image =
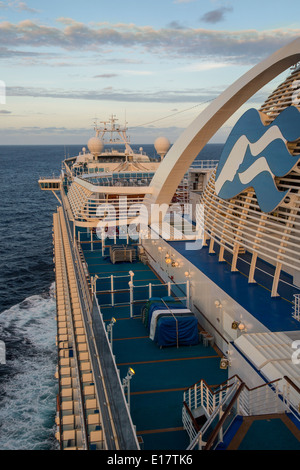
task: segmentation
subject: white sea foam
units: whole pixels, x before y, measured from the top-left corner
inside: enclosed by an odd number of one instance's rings
[[[0,366],[0,450],[34,450],[55,448],[54,430],[54,422],[56,406],[57,383],[54,377],[56,362],[56,350],[55,341],[56,331],[54,285],[53,283],[48,295],[35,295],[1,313],[0,318],[0,339],[6,343],[6,365]]]

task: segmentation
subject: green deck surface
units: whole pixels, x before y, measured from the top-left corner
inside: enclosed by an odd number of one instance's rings
[[[244,438],[238,448],[238,450],[300,450],[300,443],[293,433],[292,433],[281,419],[267,419],[265,420],[258,420],[253,422]]]
[[[117,320],[113,327],[113,350],[121,379],[126,376],[128,367],[133,367],[135,374],[130,381],[130,406],[133,423],[136,427],[137,435],[142,437],[144,450],[185,450],[189,444],[188,433],[183,429],[182,416],[183,391],[203,378],[210,385],[220,384],[227,379],[227,370],[220,370],[220,358],[214,348],[201,345],[192,346],[161,348],[149,338],[149,332],[138,315],[130,319],[129,296],[127,292],[114,297],[116,301],[127,305],[106,306],[110,301],[110,294],[101,294],[97,295],[104,321],[108,324],[113,316]],[[263,420],[254,420],[240,444],[238,450],[271,450],[300,449],[300,442],[281,419]],[[134,272],[134,285],[160,284],[160,280],[150,268],[140,262],[112,264],[107,256],[103,258],[99,244],[96,251],[91,251],[89,243],[83,243],[82,246],[91,276],[96,274],[100,277],[111,276],[127,276],[117,281],[122,288],[128,288],[129,270]],[[97,281],[97,290],[110,288],[110,279]],[[153,290],[153,296],[167,296],[166,288],[162,286]],[[134,311],[140,316],[144,301]],[[148,291],[145,289],[140,294],[143,299]]]
[[[121,379],[126,376],[128,367],[132,367],[135,373],[130,383],[131,396],[130,401],[132,419],[137,430],[137,434],[143,438],[145,450],[185,450],[189,443],[189,438],[183,427],[181,416],[184,390],[203,378],[210,384],[218,384],[224,382],[227,378],[227,371],[220,370],[220,358],[214,348],[201,345],[192,346],[161,348],[149,338],[149,334],[140,317],[130,318],[130,309],[128,305],[101,308],[101,301],[107,302],[109,295],[98,294],[98,300],[104,321],[109,322],[113,316],[117,320],[113,327],[113,352],[115,356]],[[91,275],[108,276],[112,274],[116,276],[127,275],[131,269],[134,273],[134,285],[144,285],[149,283],[160,284],[160,280],[150,268],[138,261],[131,263],[120,263],[112,264],[108,257],[102,258],[101,250],[89,251],[86,244],[83,249],[88,266]],[[125,302],[129,299],[125,293],[123,299],[119,296],[118,301]],[[167,295],[166,287],[162,287],[160,291],[163,295]],[[159,294],[158,289],[153,295]]]

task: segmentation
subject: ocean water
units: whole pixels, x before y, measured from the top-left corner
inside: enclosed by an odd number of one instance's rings
[[[1,175],[0,180],[0,253],[1,259],[0,286],[0,341],[4,341],[6,348],[6,365],[0,365],[0,450],[57,450],[54,421],[56,410],[57,381],[54,377],[56,365],[56,351],[55,340],[56,332],[52,232],[52,215],[59,203],[51,192],[43,192],[39,189],[38,180],[40,176],[48,176],[59,175],[62,161],[66,155],[71,156],[78,154],[83,146],[0,146]],[[220,143],[206,146],[196,159],[219,159],[223,147]],[[141,145],[149,156],[156,156],[153,145]],[[140,145],[131,147],[138,149]]]

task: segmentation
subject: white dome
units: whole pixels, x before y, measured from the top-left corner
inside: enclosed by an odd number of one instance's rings
[[[103,144],[101,140],[97,137],[93,137],[91,138],[90,138],[87,145],[90,152],[91,153],[95,155],[100,155],[103,149]]]
[[[165,155],[168,151],[170,147],[170,143],[168,139],[164,137],[160,137],[156,139],[154,143],[155,148],[158,154],[162,154]]]

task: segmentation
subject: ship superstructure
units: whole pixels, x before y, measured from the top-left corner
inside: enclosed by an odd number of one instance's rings
[[[61,205],[54,217],[54,241],[58,334],[57,338],[59,391],[57,413],[57,437],[62,449],[138,450],[279,448],[273,437],[281,432],[280,447],[288,449],[300,449],[299,429],[300,377],[296,350],[300,337],[299,308],[299,166],[300,126],[295,125],[300,108],[297,99],[300,80],[300,72],[297,68],[270,96],[260,110],[253,110],[240,118],[224,146],[220,161],[203,162],[183,172],[164,220],[139,218],[145,201],[156,191],[161,162],[166,166],[169,144],[165,138],[158,139],[155,146],[160,157],[159,162],[131,149],[125,130],[119,128],[114,117],[100,129],[78,156],[65,159],[61,178],[39,180],[41,189],[54,191]],[[122,139],[126,150],[107,150],[103,146],[102,138],[113,131]],[[259,438],[262,428],[268,436],[263,443]]]

